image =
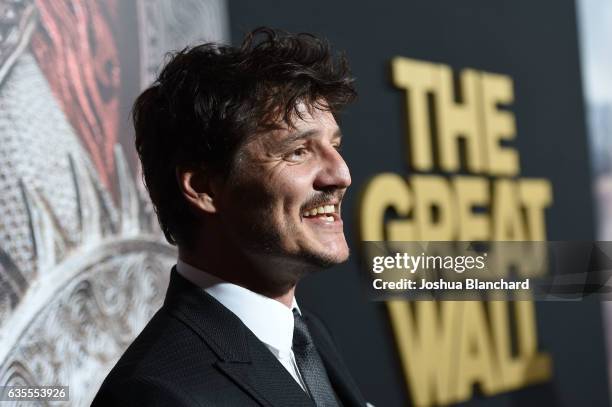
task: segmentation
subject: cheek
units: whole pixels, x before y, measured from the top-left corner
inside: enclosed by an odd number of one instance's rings
[[[261,217],[276,218],[275,223],[294,223],[300,215],[300,208],[313,194],[313,169],[305,166],[293,166],[281,168],[252,169],[247,172],[249,176],[241,179],[232,192],[232,199],[237,206],[247,208],[246,213],[252,217]]]
[[[307,195],[295,184],[285,184],[283,190],[283,195],[277,199],[278,212],[282,212],[282,216],[292,222],[299,217],[301,208],[306,199]]]
[[[283,209],[285,213],[292,213],[294,212],[299,215],[300,208],[312,195],[312,185],[311,178],[307,176],[301,176],[298,174],[290,177],[284,177],[282,181],[278,183],[278,187],[279,199],[282,203]]]

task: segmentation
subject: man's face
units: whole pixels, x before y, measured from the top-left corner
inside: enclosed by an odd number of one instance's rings
[[[341,201],[351,181],[349,170],[338,150],[341,142],[341,135],[333,114],[314,108],[309,112],[302,108],[302,119],[295,117],[294,128],[285,127],[253,137],[241,148],[234,171],[225,184],[219,214],[231,231],[233,239],[252,256],[270,256],[322,266],[343,262],[348,258],[349,250],[344,234],[341,216]]]

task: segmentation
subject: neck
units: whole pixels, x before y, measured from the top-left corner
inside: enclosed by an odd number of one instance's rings
[[[260,268],[246,261],[239,255],[218,256],[218,252],[214,254],[209,251],[190,251],[179,247],[179,259],[192,266],[227,282],[238,285],[275,300],[290,308],[293,302],[297,278],[292,274],[287,272],[287,267],[270,267]]]
[[[291,308],[293,304],[295,288],[295,286],[292,286],[288,292],[280,296],[275,298],[271,298],[277,301],[278,301],[289,308]]]

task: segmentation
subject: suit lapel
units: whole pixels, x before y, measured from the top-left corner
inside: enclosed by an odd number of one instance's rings
[[[282,406],[315,407],[311,400],[293,378],[267,348],[259,341],[259,343],[252,343],[250,347],[252,362],[248,364],[242,363],[220,362],[216,365],[239,385],[266,406]],[[254,340],[258,339],[253,335]]]
[[[187,325],[202,338],[219,359],[215,364],[218,369],[263,406],[272,407],[282,406],[313,407],[311,400],[264,344],[241,322],[239,318],[203,290],[186,280],[173,269],[171,274],[170,283],[164,304],[169,313]]]
[[[306,314],[305,318],[314,341],[323,362],[333,388],[344,407],[364,407],[366,402],[340,356],[329,335],[326,330],[318,320],[311,315]]]

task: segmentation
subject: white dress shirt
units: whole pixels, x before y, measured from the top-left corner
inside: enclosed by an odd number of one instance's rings
[[[257,338],[262,341],[302,388],[306,388],[298,369],[292,347],[294,324],[293,308],[301,313],[294,297],[291,309],[278,301],[277,301],[249,290],[243,287],[227,282],[186,263],[179,259],[176,268],[179,274],[194,284],[200,287],[238,317]]]

